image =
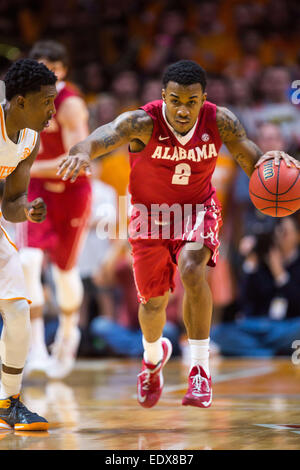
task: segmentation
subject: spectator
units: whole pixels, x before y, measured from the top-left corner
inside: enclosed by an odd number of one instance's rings
[[[194,27],[193,31],[197,37],[196,44],[200,55],[199,60],[204,69],[209,73],[220,73],[227,63],[232,60],[237,59],[238,55],[238,49],[234,31],[231,29],[227,29],[220,16],[220,2],[206,0],[202,2],[196,3],[193,9]]]
[[[228,107],[239,119],[245,128],[248,118],[248,114],[251,113],[251,107],[253,103],[253,92],[251,84],[247,79],[238,77],[228,79],[229,99],[230,103]]]
[[[112,246],[110,251],[107,255],[107,261],[99,271],[95,279],[98,286],[102,286],[119,288],[120,292],[120,299],[113,314],[105,312],[92,320],[90,330],[92,336],[96,342],[100,339],[102,345],[103,339],[109,347],[112,353],[119,355],[133,357],[142,356],[144,350],[142,342],[142,333],[139,326],[138,317],[138,305],[132,267],[132,261],[130,253],[130,249],[127,240],[118,240]],[[170,299],[169,305],[167,309],[167,322],[163,331],[164,336],[171,340],[173,347],[173,355],[180,355],[181,315],[182,292],[179,278],[178,278],[175,290]]]
[[[88,105],[94,103],[97,99],[100,93],[104,87],[105,81],[103,70],[100,64],[96,62],[89,62],[83,69],[81,80],[82,85],[85,96],[85,100]]]
[[[161,99],[161,80],[159,79],[150,79],[145,82],[145,83],[142,90],[141,97],[141,102],[148,102],[156,100]]]
[[[118,101],[112,94],[104,93],[100,94],[95,102],[90,104],[88,108],[89,110],[89,128],[94,131],[98,127],[109,122],[114,119],[117,115],[118,105]]]
[[[170,62],[175,62],[181,60],[193,60],[197,62],[201,63],[201,54],[198,47],[197,47],[195,35],[191,34],[184,33],[184,34],[179,35],[176,39],[174,46],[170,54],[169,59]]]
[[[208,78],[207,87],[206,92],[207,90],[207,99],[212,102],[218,106],[222,106],[229,107],[227,102],[230,98],[230,91],[227,83],[227,79],[221,75],[213,75]]]
[[[271,357],[282,354],[287,355],[292,352],[291,348],[293,341],[300,338],[300,318],[299,314],[300,294],[299,286],[300,272],[300,258],[299,243],[300,225],[296,215],[279,219],[270,234],[262,234],[254,237],[254,246],[250,248],[243,265],[243,277],[240,298],[240,313],[234,322],[220,324],[213,328],[211,338],[220,348],[223,355],[242,356],[258,356]]]
[[[177,37],[185,31],[185,17],[182,11],[167,9],[159,16],[156,30],[156,34],[152,35],[152,38],[147,39],[141,46],[137,56],[137,62],[142,71],[148,75],[159,74],[169,60],[171,54],[175,46]]]
[[[264,122],[269,122],[279,125],[288,146],[287,150],[293,154],[299,146],[300,110],[290,102],[289,92],[291,81],[291,76],[289,70],[284,67],[268,67],[263,74],[260,83],[260,90],[262,94],[262,101],[252,109],[245,124],[249,134],[253,137],[257,132],[260,125]]]
[[[124,70],[124,71],[116,75],[112,83],[111,88],[111,92],[118,102],[118,107],[117,114],[127,111],[131,109],[135,109],[138,105],[139,85],[138,75],[134,71],[128,70]]]

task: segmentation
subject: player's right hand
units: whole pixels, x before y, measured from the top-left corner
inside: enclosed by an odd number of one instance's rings
[[[41,197],[37,198],[33,201],[27,204],[27,207],[24,208],[25,213],[28,220],[35,223],[40,223],[44,221],[46,217],[47,211],[47,207],[45,203]]]
[[[90,158],[88,154],[78,153],[74,155],[69,155],[61,161],[58,167],[57,175],[62,175],[62,180],[65,181],[69,179],[72,183],[75,181],[80,171],[84,170],[86,175],[91,175],[91,170],[90,166],[91,162]]]

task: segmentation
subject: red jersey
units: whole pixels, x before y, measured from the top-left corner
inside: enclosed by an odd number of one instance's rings
[[[91,193],[91,185],[88,176],[83,175],[78,177],[73,184],[70,180],[64,181],[58,178],[31,177],[28,190],[28,200],[31,201],[41,196],[47,205],[47,217],[44,222],[37,224],[27,221],[17,226],[17,236],[19,248],[25,246],[39,248],[47,253],[52,263],[56,264],[61,270],[70,270],[76,265],[83,237],[87,228],[90,215]],[[50,122],[50,127],[41,133],[41,142],[40,151],[37,160],[47,160],[54,159],[67,152],[63,144],[61,127],[55,115]],[[60,83],[58,87],[58,94],[55,100],[56,111],[58,111],[63,101],[71,96],[78,96],[77,92],[71,86]]]
[[[64,100],[73,96],[79,96],[78,92],[72,85],[62,82],[57,85],[58,94],[54,101],[56,109],[56,113],[50,121],[50,126],[40,133],[40,146],[37,160],[47,160],[54,159],[66,153],[68,149],[64,147],[62,132],[62,128],[57,119],[57,114]],[[73,184],[69,180],[65,182],[68,186],[76,184],[76,181],[88,180],[87,176],[83,174],[79,176]],[[53,181],[58,182],[57,178],[40,178],[44,181]],[[32,179],[41,179],[33,177]]]
[[[57,96],[54,102],[56,110],[56,114],[55,114],[50,122],[50,126],[40,133],[40,149],[36,160],[45,160],[54,159],[63,154],[68,150],[64,148],[62,133],[62,129],[57,119],[57,114],[61,105],[65,99],[74,96],[78,96],[78,94],[74,88],[62,82],[57,86],[58,92]]]
[[[132,204],[143,204],[149,208],[153,204],[202,204],[215,194],[215,189],[210,182],[216,165],[218,153],[222,143],[219,133],[216,120],[216,105],[206,101],[200,111],[198,119],[193,128],[186,136],[180,136],[172,130],[166,119],[162,100],[157,100],[140,107],[153,119],[153,131],[150,141],[141,152],[129,152],[131,168],[129,190],[132,197]]]

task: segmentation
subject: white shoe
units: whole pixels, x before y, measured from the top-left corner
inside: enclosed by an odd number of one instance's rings
[[[58,379],[66,378],[65,377],[70,374],[74,367],[76,359],[78,348],[80,343],[81,335],[80,329],[78,327],[74,327],[68,338],[59,331],[56,336],[55,341],[51,347],[52,353],[49,359],[47,366],[46,373],[49,378]]]
[[[49,359],[49,355],[46,349],[36,348],[32,348],[34,349],[31,349],[28,355],[26,363],[24,367],[24,377],[26,377],[30,375],[35,372],[40,372],[45,373],[46,370],[48,365]]]

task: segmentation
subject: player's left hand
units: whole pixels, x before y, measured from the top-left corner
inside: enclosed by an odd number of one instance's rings
[[[28,220],[35,223],[40,223],[44,221],[46,217],[47,212],[47,208],[45,203],[42,198],[36,198],[35,200],[29,203],[28,203],[27,207],[24,208],[25,213]]]
[[[270,151],[264,154],[258,161],[255,166],[256,168],[263,163],[268,160],[273,159],[276,166],[278,166],[281,158],[282,159],[283,159],[288,167],[290,167],[293,163],[296,167],[296,168],[300,169],[300,162],[296,159],[293,157],[282,151],[273,150],[275,151]]]

